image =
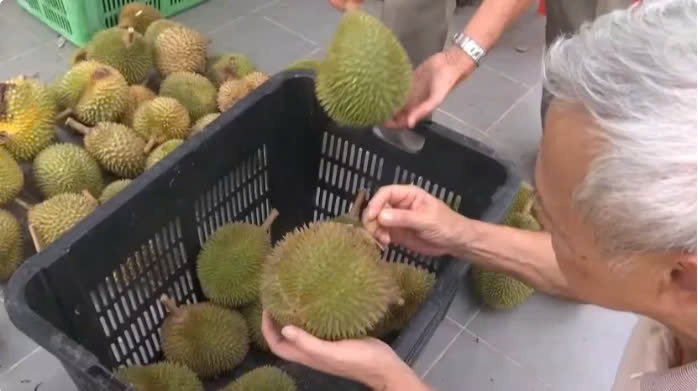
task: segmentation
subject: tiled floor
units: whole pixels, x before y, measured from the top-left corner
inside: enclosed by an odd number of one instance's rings
[[[414,367],[428,382],[441,391],[470,390],[545,390],[568,391],[609,389],[623,348],[635,319],[632,315],[618,313],[591,306],[574,304],[537,294],[523,306],[512,311],[494,312],[482,308],[463,287],[459,292],[447,316]],[[544,18],[532,12],[523,17],[502,39],[499,45],[488,57],[486,63],[450,95],[434,117],[436,121],[487,143],[503,157],[513,160],[525,176],[529,175],[540,134],[539,102],[540,98],[540,61],[543,50]],[[213,50],[236,50],[250,55],[264,71],[273,73],[300,57],[320,55],[340,17],[324,0],[211,0],[175,18],[210,35]],[[60,47],[57,35],[22,11],[13,0],[0,0],[0,80],[22,73],[51,81],[64,70],[75,47],[67,42]],[[9,321],[4,307],[0,307],[0,391],[34,390],[71,391],[75,389],[56,359],[16,330]],[[451,30],[461,29],[473,12],[472,8],[457,9]],[[382,5],[374,0],[367,0],[366,9],[379,13]]]

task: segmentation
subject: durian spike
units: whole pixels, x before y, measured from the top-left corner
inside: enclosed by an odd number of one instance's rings
[[[366,193],[365,189],[360,189],[357,194],[353,203],[352,207],[349,212],[349,215],[358,219],[359,219],[360,216],[360,212],[361,208],[365,201],[366,197]]]
[[[73,114],[73,110],[70,108],[68,108],[59,113],[57,115],[55,118],[56,122],[60,122],[64,120],[65,119],[67,124],[67,121],[71,118],[68,118],[69,116]]]
[[[148,142],[144,148],[144,153],[148,155],[157,142],[155,137],[153,136],[152,135],[148,141]]]
[[[19,198],[15,198],[14,201],[16,203],[25,210],[28,211],[34,206],[26,202]]]
[[[84,135],[85,135],[89,134],[92,130],[94,128],[91,128],[71,118],[68,118],[65,123],[65,125],[71,128]]]
[[[269,215],[265,220],[262,226],[262,229],[266,232],[268,232],[271,226],[276,219],[279,215],[279,214],[278,210],[274,208],[275,209],[272,209]]]
[[[36,251],[37,253],[41,252],[44,246],[43,245],[38,233],[37,233],[33,224],[30,224],[28,227],[29,232]]]
[[[100,204],[98,200],[86,189],[82,191],[83,196],[84,196],[92,203],[97,206],[101,205]]]

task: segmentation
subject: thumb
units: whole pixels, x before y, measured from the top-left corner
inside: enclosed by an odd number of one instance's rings
[[[384,209],[378,216],[379,223],[385,227],[396,228],[404,228],[419,229],[424,226],[423,217],[418,216],[418,214],[410,210],[400,209]]]
[[[285,339],[295,345],[301,351],[309,353],[319,353],[326,349],[325,342],[297,327],[289,325],[283,328],[281,332]]]
[[[432,94],[429,99],[425,101],[413,109],[409,114],[407,118],[407,125],[409,129],[414,128],[417,122],[423,118],[436,109],[436,108],[440,103],[441,100],[436,96]]]

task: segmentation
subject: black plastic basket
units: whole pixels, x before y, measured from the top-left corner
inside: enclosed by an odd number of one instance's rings
[[[15,326],[59,359],[80,390],[124,390],[128,388],[111,376],[112,370],[122,364],[149,363],[160,359],[159,327],[167,314],[158,299],[164,293],[183,304],[205,300],[195,273],[195,260],[203,242],[222,224],[235,220],[261,224],[272,207],[280,212],[271,232],[274,241],[300,224],[347,212],[358,188],[366,188],[371,195],[382,185],[410,182],[427,190],[467,217],[498,223],[518,191],[519,180],[509,163],[496,159],[490,149],[478,142],[431,122],[415,130],[426,139],[422,150],[416,154],[404,151],[375,136],[371,131],[336,127],[326,116],[315,100],[313,74],[307,70],[279,73],[216,120],[206,130],[180,147],[42,252],[32,257],[16,272],[9,284],[5,305]],[[387,339],[402,359],[411,365],[444,317],[467,265],[457,260],[419,256],[404,249],[392,247],[384,254],[389,261],[414,263],[437,272],[437,284],[425,304],[400,333]],[[245,362],[228,376],[206,386],[215,390],[243,372],[269,362],[283,367],[299,381],[301,390],[359,390],[365,388],[347,380],[328,376],[252,350]]]

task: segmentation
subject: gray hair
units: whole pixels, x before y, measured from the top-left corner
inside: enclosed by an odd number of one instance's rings
[[[600,147],[593,159],[586,176],[575,193],[575,207],[592,227],[602,248],[616,255],[639,253],[679,251],[689,253],[696,252],[697,195],[696,191],[697,169],[697,59],[696,20],[697,6],[695,0],[645,0],[625,10],[614,11],[584,25],[575,36],[559,38],[547,51],[543,73],[545,86],[560,101],[581,105],[590,114],[598,129]]]

